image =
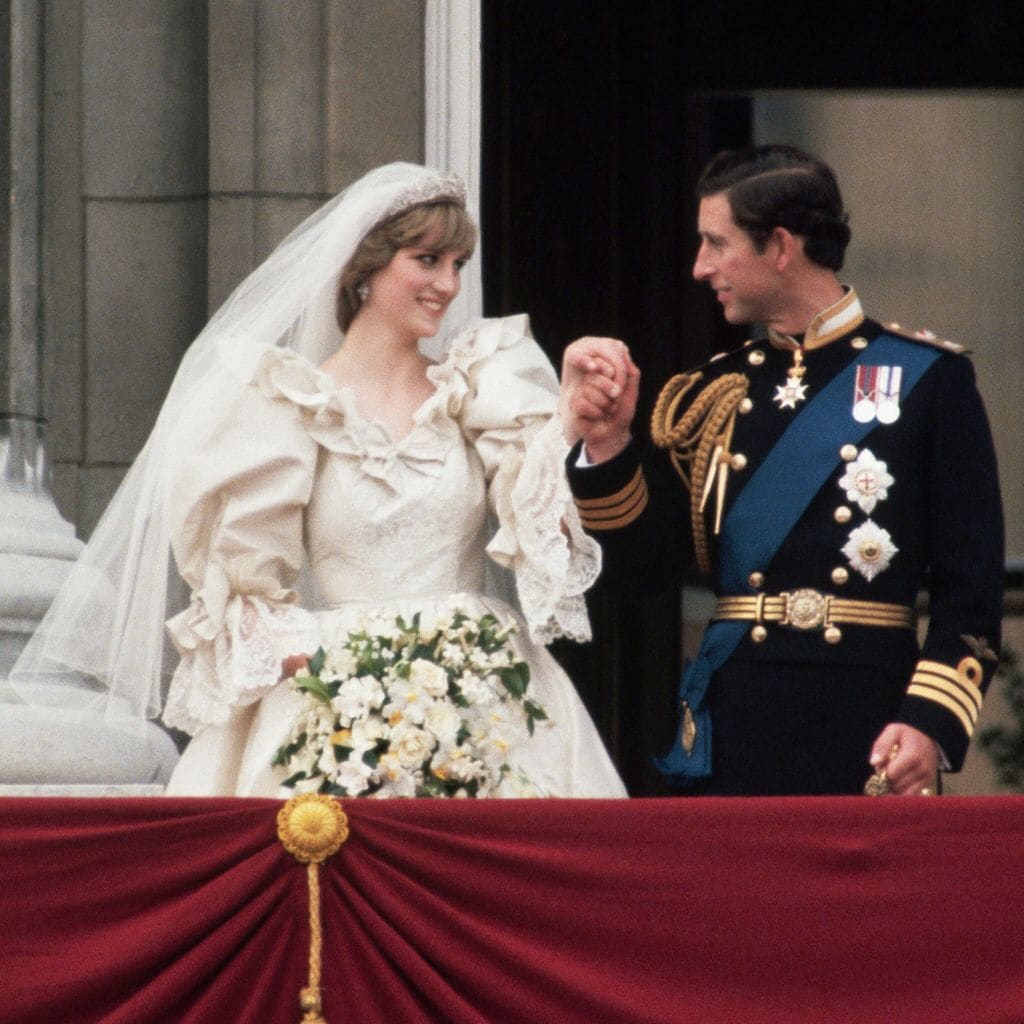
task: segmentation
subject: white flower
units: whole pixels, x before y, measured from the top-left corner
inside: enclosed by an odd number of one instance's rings
[[[446,701],[436,701],[427,708],[423,723],[424,728],[434,735],[441,744],[449,746],[454,745],[459,730],[462,724],[461,716],[455,706]]]
[[[415,796],[417,776],[402,765],[396,755],[389,753],[385,753],[380,758],[378,769],[382,784],[378,795],[382,796],[403,797],[411,797]]]
[[[372,774],[372,769],[362,761],[361,757],[355,754],[339,765],[334,777],[337,784],[341,786],[351,795],[357,795],[369,788],[369,781]]]
[[[338,763],[335,754],[334,744],[329,742],[325,744],[316,763],[316,769],[318,773],[328,777],[332,776],[338,767]]]
[[[455,603],[433,621],[400,618],[394,611],[367,615],[361,627],[334,637],[327,650],[317,652],[323,664],[311,690],[296,689],[297,713],[287,740],[274,761],[283,764],[291,777],[304,776],[289,785],[312,792],[328,784],[343,794],[377,797],[435,795],[462,798],[495,794],[532,795],[528,778],[507,779],[512,752],[527,739],[528,714],[522,699],[506,689],[498,673],[504,668],[522,666],[508,639],[515,625],[502,628],[490,615],[476,620],[460,613]],[[460,673],[457,692],[449,696],[451,668]],[[375,754],[375,768],[362,758]],[[429,653],[412,660],[415,649]],[[323,687],[335,695],[328,703]]]
[[[845,474],[839,481],[839,486],[844,489],[848,500],[857,503],[863,512],[870,514],[874,509],[878,501],[884,501],[887,497],[887,489],[895,483],[894,479],[888,472],[886,463],[877,459],[868,448],[860,450],[856,460],[848,464]]]
[[[354,720],[365,715],[372,709],[380,708],[386,696],[379,681],[372,676],[365,675],[345,680],[339,689],[337,696],[333,698],[331,705],[336,712],[350,720]]]
[[[451,780],[461,783],[467,783],[475,779],[485,779],[487,774],[484,766],[480,760],[474,757],[470,748],[464,745],[441,749],[435,756],[431,764],[431,769],[435,777],[446,780]]]
[[[411,663],[409,682],[414,686],[420,687],[428,696],[436,698],[444,696],[448,689],[448,674],[441,666],[421,658],[417,658]]]
[[[460,645],[453,643],[447,643],[442,647],[441,654],[441,658],[444,663],[454,668],[457,668],[463,665],[466,659],[466,653]]]
[[[493,704],[499,699],[499,695],[492,683],[490,683],[486,677],[466,672],[457,681],[457,685],[465,698],[472,706],[485,706]]]
[[[333,649],[326,654],[321,677],[336,680],[353,676],[357,669],[357,658],[350,648],[346,647]]]
[[[402,766],[409,768],[418,767],[425,762],[436,746],[436,740],[431,734],[411,724],[402,722],[392,730],[390,748]]]
[[[352,723],[350,733],[349,744],[354,751],[361,752],[373,749],[384,736],[385,728],[384,722],[377,716],[357,720]]]
[[[426,691],[412,680],[395,679],[390,688],[390,697],[389,708],[399,713],[404,721],[418,724],[422,723],[427,708],[431,702],[431,698]]]

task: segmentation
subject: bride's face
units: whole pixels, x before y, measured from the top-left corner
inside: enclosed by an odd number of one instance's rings
[[[463,252],[442,251],[433,247],[429,237],[421,244],[399,249],[388,264],[376,273],[369,281],[369,294],[365,304],[366,311],[382,318],[399,332],[414,340],[435,335],[449,305],[459,292],[461,284],[460,274],[467,257]]]

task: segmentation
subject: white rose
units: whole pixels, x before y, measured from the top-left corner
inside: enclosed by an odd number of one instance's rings
[[[448,682],[448,676],[444,669],[435,663],[422,659],[416,659],[411,663],[409,681],[412,685],[420,687],[431,697],[439,697],[447,694]]]
[[[462,724],[462,719],[457,709],[451,704],[446,701],[436,701],[427,709],[424,720],[424,727],[436,737],[441,744],[450,746],[454,744],[459,730]]]
[[[411,768],[420,766],[425,762],[436,745],[436,740],[427,732],[413,725],[401,723],[392,731],[391,740],[391,750],[402,766]]]

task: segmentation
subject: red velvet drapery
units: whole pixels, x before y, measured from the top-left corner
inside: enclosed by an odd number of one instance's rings
[[[324,940],[323,1003],[330,1024],[527,1024],[688,1024],[835,1024],[897,1020],[904,1024],[1021,1024],[1024,1020],[1024,800],[1009,798],[558,801],[344,801],[351,837],[320,869]],[[306,871],[276,839],[276,801],[221,799],[7,799],[0,801],[0,1017],[3,1024],[221,1024],[226,1021],[298,1024],[298,992],[306,981],[309,935]]]

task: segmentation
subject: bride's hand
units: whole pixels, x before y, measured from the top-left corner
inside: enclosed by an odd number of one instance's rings
[[[612,457],[624,448],[630,441],[630,425],[635,411],[640,374],[631,357],[627,346],[616,338],[584,337],[573,342],[566,349],[563,357],[562,388],[559,408],[567,440],[571,445],[582,438],[585,444],[588,458],[595,463]]]
[[[304,669],[308,671],[311,656],[303,654],[289,655],[283,659],[281,667],[281,675],[280,679],[283,680],[294,677],[300,670]]]

